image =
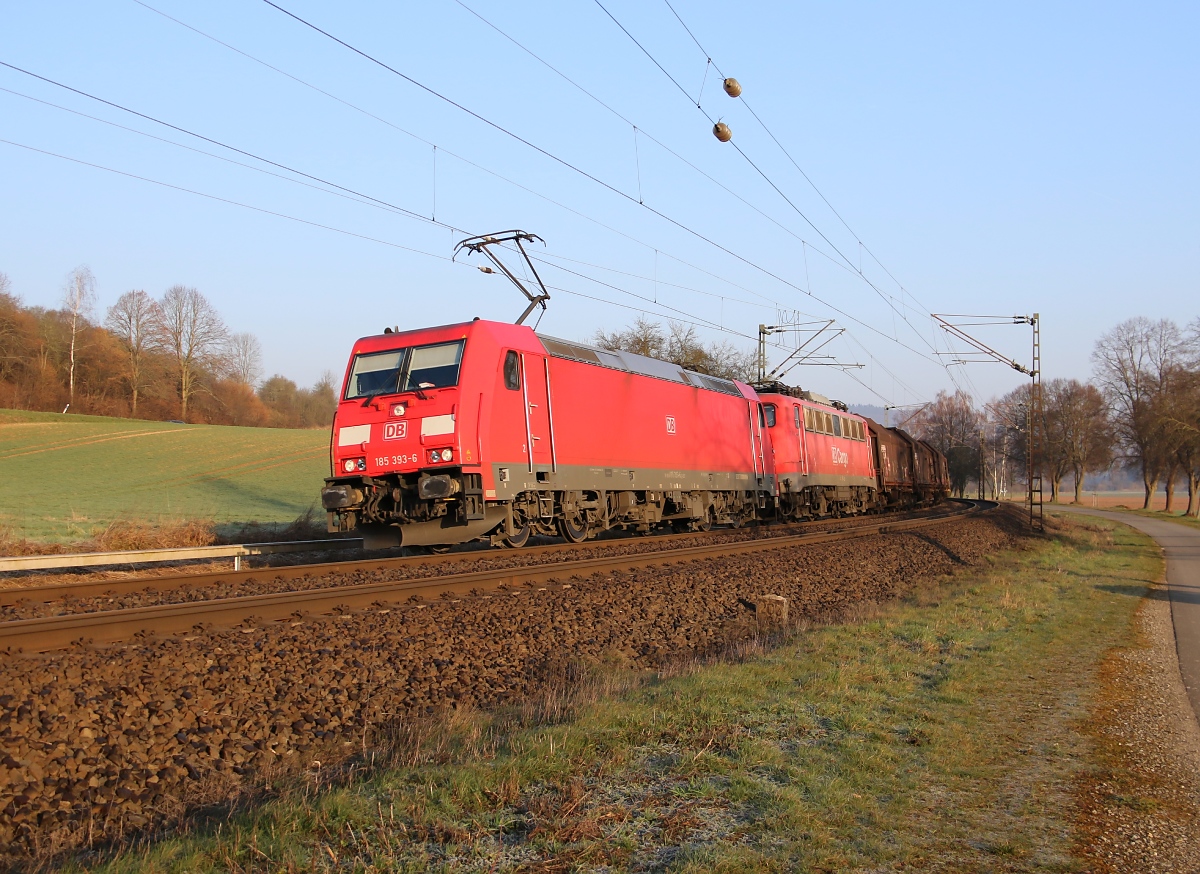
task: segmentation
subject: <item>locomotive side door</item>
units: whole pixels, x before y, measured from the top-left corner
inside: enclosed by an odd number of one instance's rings
[[[799,447],[799,472],[806,476],[809,472],[809,456],[807,432],[805,426],[804,408],[799,403],[793,407]]]
[[[525,408],[526,448],[530,473],[538,467],[555,468],[554,445],[551,402],[549,361],[545,357],[525,352],[521,357],[522,363],[522,382]]]
[[[752,402],[750,406],[751,442],[752,459],[758,487],[762,487],[766,484],[767,466],[763,433],[766,427],[764,408],[761,403]]]

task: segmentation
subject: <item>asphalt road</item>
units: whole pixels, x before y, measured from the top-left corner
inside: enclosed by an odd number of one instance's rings
[[[1047,510],[1076,512],[1099,516],[1120,521],[1145,533],[1154,539],[1164,551],[1167,564],[1167,580],[1181,673],[1193,711],[1200,722],[1200,529],[1174,522],[1123,513],[1072,507],[1048,506]]]

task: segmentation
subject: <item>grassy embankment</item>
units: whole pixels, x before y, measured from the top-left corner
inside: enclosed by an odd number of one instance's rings
[[[864,609],[856,621],[800,631],[779,647],[649,678],[598,669],[571,692],[510,713],[452,715],[438,724],[398,728],[388,767],[361,768],[319,789],[321,770],[277,790],[274,797],[171,839],[124,853],[99,868],[106,871],[171,872],[217,870],[560,871],[580,870],[763,871],[931,870],[1076,871],[1074,790],[1082,775],[1098,763],[1085,721],[1098,691],[1097,666],[1112,647],[1139,646],[1132,620],[1143,595],[1162,570],[1157,551],[1143,535],[1101,520],[1060,521],[1046,544],[993,557],[989,565],[923,584],[902,601]]]
[[[9,539],[64,543],[88,540],[116,520],[162,523],[201,519],[216,524],[249,522],[282,523],[296,519],[317,500],[323,477],[328,475],[328,433],[324,430],[289,430],[177,424],[112,418],[0,410],[0,465],[6,473],[0,480],[0,534]]]

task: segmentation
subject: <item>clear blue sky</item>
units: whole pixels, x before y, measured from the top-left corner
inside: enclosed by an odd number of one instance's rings
[[[708,120],[592,1],[508,3],[462,1],[756,209],[751,208],[640,133],[622,120],[516,47],[454,0],[412,3],[281,1],[283,6],[625,194],[616,194],[328,40],[258,0],[146,0],[162,12],[366,111],[352,109],[130,0],[0,5],[1,60],[474,234],[519,227],[546,238],[543,254],[591,279],[544,267],[554,293],[541,330],[577,340],[627,325],[638,313],[697,320],[703,337],[752,346],[758,323],[776,322],[782,309],[837,320],[848,332],[828,347],[841,361],[867,364],[853,380],[826,367],[794,372],[798,382],[855,403],[918,402],[955,383],[930,350],[948,348],[924,314],[932,312],[1042,313],[1045,376],[1088,376],[1091,345],[1100,333],[1133,314],[1190,321],[1200,315],[1199,6],[1195,4],[1013,3],[736,4],[673,0],[676,10],[720,69],[742,81],[746,100],[850,226],[848,230],[710,69],[701,99],[705,111],[731,125],[735,141],[820,232],[812,228],[735,150],[712,137]],[[194,284],[216,304],[232,328],[260,336],[268,369],[309,385],[326,369],[341,373],[351,341],[389,325],[409,327],[471,318],[515,319],[524,302],[506,280],[446,261],[460,233],[266,175],[16,96],[9,90],[259,167],[263,165],[1,67],[0,139],[382,241],[374,242],[0,143],[0,265],[25,303],[56,306],[67,271],[86,263],[97,276],[102,311],[124,291]],[[705,79],[705,57],[663,1],[605,0],[605,5],[694,99]],[[988,398],[1022,381],[1000,365],[951,368],[959,384]],[[1030,330],[1007,326],[984,335],[1003,351],[1027,361]],[[741,256],[729,255],[639,205],[638,200]]]

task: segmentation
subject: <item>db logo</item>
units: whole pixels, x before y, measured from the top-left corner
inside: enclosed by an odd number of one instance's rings
[[[407,435],[407,421],[400,421],[398,422],[391,422],[385,423],[383,433],[383,440],[389,440],[404,439]]]
[[[676,421],[674,417],[668,416],[666,418],[666,432],[669,434],[676,434]]]
[[[848,465],[848,454],[839,448],[835,446],[831,447],[832,463],[836,465]]]

